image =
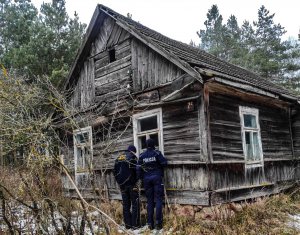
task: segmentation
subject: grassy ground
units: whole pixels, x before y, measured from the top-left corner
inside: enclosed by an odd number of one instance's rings
[[[290,215],[300,215],[300,188],[294,189],[288,193],[267,197],[262,199],[258,199],[254,202],[240,203],[239,204],[233,203],[209,208],[205,208],[195,213],[191,213],[184,216],[176,215],[176,211],[173,213],[167,213],[165,217],[165,231],[173,231],[169,234],[183,234],[228,235],[232,235],[236,234],[241,235],[246,234],[261,235],[268,234],[289,235],[300,234],[300,231],[287,224],[292,221]]]

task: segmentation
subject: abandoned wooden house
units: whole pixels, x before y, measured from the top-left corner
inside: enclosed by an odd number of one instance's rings
[[[66,127],[61,129],[61,134],[66,145],[62,150],[65,163],[74,173],[78,187],[87,193],[92,191],[91,181],[106,192],[107,196],[112,199],[120,198],[118,187],[114,179],[112,168],[115,158],[130,144],[134,143],[140,154],[145,147],[145,139],[151,137],[156,141],[157,148],[165,155],[169,162],[164,179],[169,200],[181,204],[210,205],[230,201],[242,200],[276,193],[300,179],[300,108],[297,97],[292,93],[251,72],[219,59],[199,49],[171,39],[102,5],[98,5],[91,20],[81,47],[65,84],[69,105],[77,111],[76,120],[81,120],[77,129],[65,131]],[[65,186],[71,196],[72,188],[66,181]],[[88,172],[90,168],[93,173],[93,180]]]

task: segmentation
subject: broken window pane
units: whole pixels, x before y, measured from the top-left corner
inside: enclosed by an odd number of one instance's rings
[[[157,115],[145,118],[139,120],[139,128],[140,126],[139,131],[141,132],[150,130],[155,129],[159,128],[158,127],[157,120],[157,116],[155,116]]]
[[[89,137],[89,133],[87,132],[83,133],[81,133],[76,135],[76,138],[77,144],[81,144],[88,143]]]

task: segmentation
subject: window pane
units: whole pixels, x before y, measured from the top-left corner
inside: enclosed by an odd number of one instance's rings
[[[259,161],[257,160],[261,160],[260,157],[261,153],[260,155],[259,141],[258,138],[258,134],[257,132],[253,132],[253,154],[254,160]]]
[[[244,126],[246,127],[257,128],[256,119],[257,118],[253,115],[247,114],[242,115],[244,116]]]
[[[253,159],[253,148],[251,138],[251,132],[245,132],[245,136],[246,150],[246,160],[248,161],[252,161]]]
[[[90,163],[90,159],[91,155],[89,150],[86,146],[84,149],[85,153],[84,154],[84,168],[86,168],[87,169]]]
[[[151,133],[150,138],[154,140],[155,146],[158,147],[159,145],[158,133],[154,134],[152,134]]]
[[[139,131],[141,132],[150,130],[155,129],[159,128],[158,127],[157,122],[157,115],[153,116],[145,118],[139,120]]]
[[[140,146],[138,146],[141,154],[142,151],[140,150],[146,149],[146,136],[140,136],[138,139],[138,144]]]
[[[81,144],[86,143],[88,143],[89,137],[89,133],[87,132],[83,133],[81,133],[76,135],[76,139],[77,143]]]
[[[251,136],[250,135],[251,133],[246,131],[245,134],[245,140],[246,144],[250,144],[251,142]]]
[[[83,158],[84,154],[81,148],[77,148],[77,169],[81,168],[82,169],[84,165],[83,161],[85,160]]]

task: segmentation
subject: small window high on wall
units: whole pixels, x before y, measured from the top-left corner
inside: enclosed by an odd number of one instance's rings
[[[246,107],[240,107],[241,128],[243,145],[243,150],[245,158],[246,163],[248,167],[257,166],[262,166],[263,160],[263,154],[262,149],[260,129],[259,120],[259,114],[258,109]]]
[[[154,140],[156,148],[162,152],[163,152],[163,138],[162,117],[162,113],[161,109],[156,109],[144,112],[133,115],[133,124],[134,144],[137,148],[137,154],[139,154],[143,152],[146,148],[146,140],[150,138]]]
[[[114,48],[110,48],[112,49],[109,49],[108,54],[109,52],[109,63],[111,63],[115,61],[116,61],[116,52]]]
[[[87,127],[85,128],[79,129],[74,131],[73,133],[74,147],[74,155],[75,169],[75,173],[81,173],[88,172],[92,162],[92,129],[91,127]]]

